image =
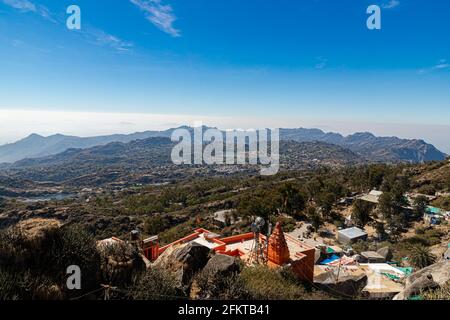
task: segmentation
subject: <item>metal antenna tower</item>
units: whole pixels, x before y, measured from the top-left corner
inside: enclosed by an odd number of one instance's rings
[[[262,229],[265,224],[265,220],[261,217],[257,217],[253,223],[252,222],[251,228],[254,235],[254,240],[253,245],[250,256],[250,259],[252,262],[259,263],[264,261],[264,245],[265,244],[261,245],[260,240],[260,234]]]

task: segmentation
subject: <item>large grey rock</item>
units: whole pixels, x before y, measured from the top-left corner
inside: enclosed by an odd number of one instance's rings
[[[227,279],[229,280],[234,274],[240,272],[241,268],[241,264],[237,258],[221,254],[215,254],[208,262],[192,283],[190,294],[190,298],[197,299],[227,298],[219,295],[224,292],[223,291],[224,286],[227,287]]]
[[[361,252],[361,257],[362,255],[363,259],[369,263],[382,263],[386,262],[386,258],[382,255],[377,252],[371,251],[364,251],[366,252]]]
[[[367,284],[368,278],[366,274],[362,273],[351,275],[341,275],[337,278],[336,274],[333,272],[326,272],[328,273],[323,273],[318,276],[314,278],[315,285],[321,288],[325,291],[335,294],[340,294],[344,297],[353,297],[359,295],[362,290]]]
[[[205,266],[208,260],[210,249],[195,242],[191,242],[191,243],[173,246],[167,249],[163,253],[153,264],[156,267],[158,267],[171,273],[180,289],[187,290],[190,286],[193,276]]]
[[[411,296],[420,293],[421,291],[440,286],[442,286],[450,280],[450,261],[446,261],[444,260],[429,266],[418,271],[412,274],[406,278],[405,283],[405,289],[394,297],[394,300],[406,300]]]
[[[440,285],[444,285],[448,281],[450,280],[450,261],[444,260],[424,268],[415,272],[406,278],[406,286],[410,285],[416,281],[419,278],[425,275],[431,274],[434,281]]]
[[[239,262],[236,258],[226,255],[220,254],[216,254],[210,259],[202,271],[211,276],[226,276],[234,272],[240,272],[240,266]]]
[[[389,246],[385,246],[387,247],[383,247],[378,250],[377,251],[378,254],[384,257],[385,261],[389,261],[392,260],[393,256],[392,252]]]
[[[425,290],[432,289],[440,286],[439,285],[439,284],[434,281],[432,276],[433,275],[429,274],[428,275],[424,275],[418,278],[412,283],[406,287],[405,288],[402,292],[398,293],[394,298],[394,300],[406,300],[410,297],[418,294]]]

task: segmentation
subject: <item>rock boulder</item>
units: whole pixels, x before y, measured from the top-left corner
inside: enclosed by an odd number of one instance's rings
[[[378,250],[377,251],[378,254],[384,257],[385,261],[389,261],[392,260],[393,256],[392,252],[390,248],[391,247],[386,246],[386,247],[381,248]]]
[[[335,294],[339,294],[345,297],[353,297],[358,295],[367,284],[368,278],[366,274],[362,272],[353,274],[344,274],[337,276],[335,272],[325,272],[314,278],[314,284],[326,291]]]
[[[220,254],[216,254],[209,260],[203,270],[203,271],[210,275],[215,276],[226,276],[234,272],[240,272],[240,266],[239,262],[236,258],[226,255]]]
[[[241,268],[241,264],[237,258],[221,254],[215,254],[208,262],[203,269],[193,281],[190,293],[190,297],[193,299],[210,299],[217,296],[218,293],[222,290],[220,286],[224,284],[224,280],[236,273],[240,272]]]
[[[422,291],[442,286],[450,280],[450,261],[443,260],[439,262],[422,269],[412,274],[406,278],[405,283],[405,289],[394,297],[394,300],[405,300],[414,295],[418,294]]]
[[[153,264],[154,266],[166,270],[172,274],[179,288],[185,291],[189,288],[192,280],[192,277],[206,265],[210,251],[210,249],[194,242],[172,246],[164,251]]]
[[[406,278],[406,286],[413,284],[416,280],[425,275],[431,274],[434,281],[440,285],[444,285],[448,281],[450,280],[450,261],[444,260],[424,268],[415,272]]]

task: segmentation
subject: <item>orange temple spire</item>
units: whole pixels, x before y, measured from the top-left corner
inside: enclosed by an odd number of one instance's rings
[[[268,259],[270,263],[281,266],[289,262],[290,258],[290,255],[287,243],[282,230],[280,222],[277,222],[273,232],[269,238],[268,245]]]

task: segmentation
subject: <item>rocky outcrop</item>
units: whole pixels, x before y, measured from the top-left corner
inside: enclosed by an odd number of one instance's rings
[[[224,280],[233,275],[241,271],[241,266],[240,262],[237,258],[221,254],[215,254],[208,262],[203,269],[193,281],[190,292],[190,297],[193,299],[209,299],[217,294],[217,291],[221,291],[220,287]]]
[[[165,250],[152,265],[166,270],[173,276],[178,287],[184,291],[189,289],[193,276],[207,264],[210,249],[194,242],[192,242],[187,244],[175,245]]]
[[[381,256],[378,252],[370,251],[364,251],[366,252],[361,252],[361,256],[363,261],[369,263],[384,263],[386,262],[386,258],[382,255]]]
[[[406,278],[406,286],[410,285],[416,281],[416,280],[425,275],[431,274],[434,281],[440,285],[444,285],[448,281],[450,280],[450,261],[441,261],[422,269],[415,272]]]
[[[234,272],[240,272],[240,264],[238,260],[234,257],[226,255],[220,254],[216,254],[209,260],[202,271],[213,277],[218,276],[224,277]]]
[[[35,218],[18,222],[15,226],[11,227],[4,233],[3,232],[1,240],[2,244],[0,252],[0,263],[11,264],[18,266],[26,266],[29,260],[35,256],[35,252],[39,252],[46,250],[45,245],[48,240],[62,225],[58,220],[50,219]]]
[[[50,233],[55,231],[61,227],[61,222],[57,220],[53,219],[35,218],[31,219],[18,222],[15,227],[26,240],[27,241],[33,244],[36,248],[40,247],[41,243]]]
[[[330,293],[342,295],[344,297],[353,297],[358,295],[367,284],[368,278],[365,273],[342,275],[338,277],[334,272],[325,272],[314,278],[314,283],[323,290]]]
[[[385,246],[387,247],[383,247],[378,250],[377,249],[377,253],[384,257],[385,261],[391,261],[393,257],[392,251],[391,250],[389,246]]]
[[[394,297],[394,300],[405,300],[414,295],[416,295],[423,291],[445,285],[450,279],[450,261],[445,261],[445,260],[429,266],[418,271],[406,278],[405,283],[405,289]]]
[[[412,283],[409,285],[401,292],[394,297],[394,300],[405,300],[411,297],[429,289],[433,289],[439,287],[439,284],[434,281],[432,276],[431,274],[427,274],[422,276],[418,278]]]

